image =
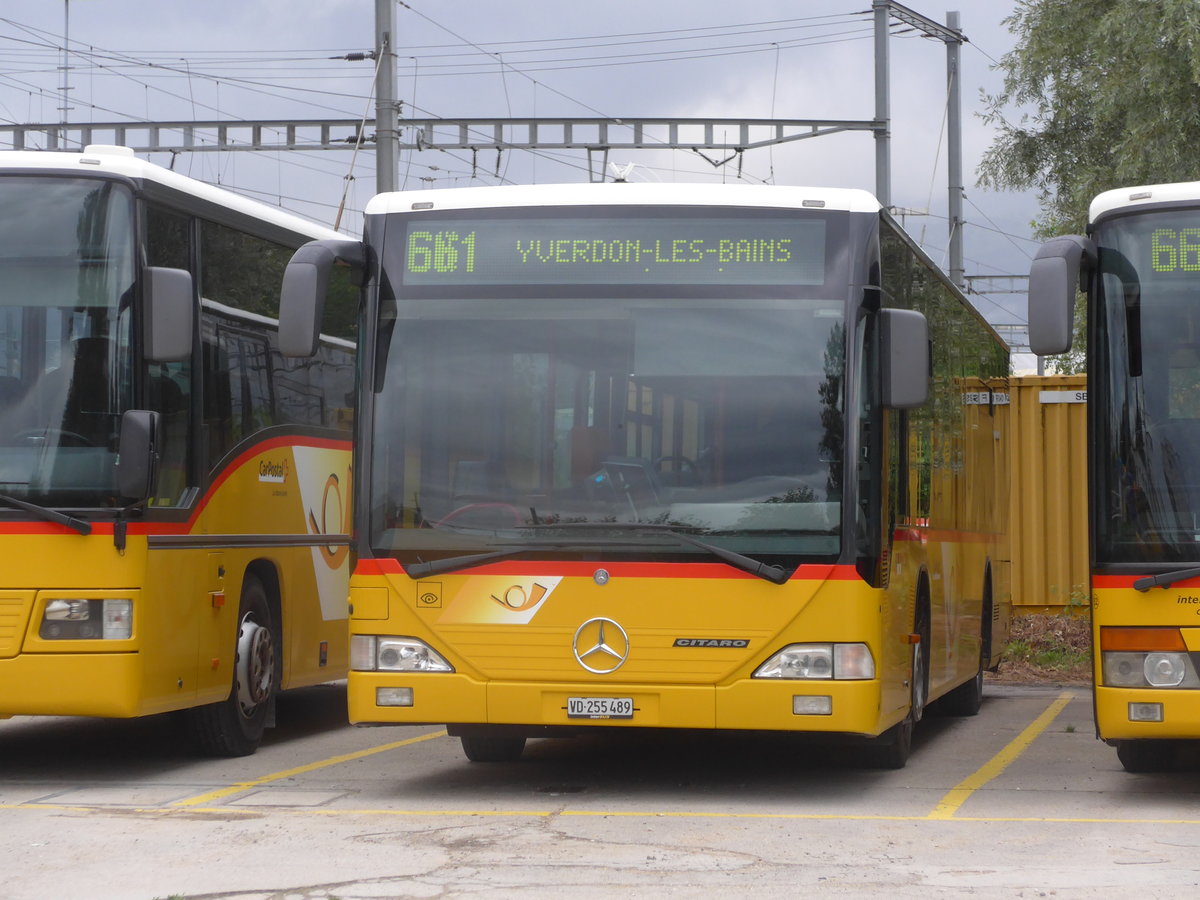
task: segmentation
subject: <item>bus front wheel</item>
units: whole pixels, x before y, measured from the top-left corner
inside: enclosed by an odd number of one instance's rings
[[[493,735],[478,733],[468,735],[464,734],[460,738],[463,751],[468,760],[475,762],[504,762],[515,761],[522,755],[526,742],[525,737],[515,737],[504,735]]]
[[[278,648],[275,640],[271,607],[262,581],[248,572],[244,578],[238,617],[238,629],[233,683],[229,697],[218,703],[188,710],[189,730],[198,748],[207,755],[221,757],[247,756],[254,753],[264,733],[274,700],[278,682]]]
[[[910,695],[910,708],[904,719],[870,742],[867,751],[868,763],[872,768],[891,769],[900,769],[906,766],[911,750],[913,732],[916,724],[922,719],[928,696],[928,660],[927,655],[930,638],[929,614],[927,601],[922,602],[927,595],[925,590],[919,594],[913,634],[915,639],[911,646]]]
[[[1151,773],[1169,771],[1173,768],[1176,760],[1177,745],[1172,740],[1122,740],[1117,743],[1117,756],[1123,767],[1128,773]]]

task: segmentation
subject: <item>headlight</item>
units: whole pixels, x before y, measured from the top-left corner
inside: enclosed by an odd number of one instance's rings
[[[873,657],[868,646],[861,643],[813,643],[809,644],[791,644],[772,656],[755,671],[754,677],[759,678],[842,680],[862,680],[875,678]]]
[[[132,600],[127,598],[86,599],[81,598],[55,598],[47,601],[39,629],[39,637],[48,640],[129,640],[132,636]]]
[[[1159,651],[1147,652],[1121,651],[1123,652],[1102,652],[1102,666],[1105,685],[1117,687],[1141,687],[1164,688],[1184,687],[1191,688],[1200,687],[1200,681],[1186,652],[1173,652]]]
[[[439,654],[425,643],[413,638],[370,635],[353,635],[351,641],[351,669],[359,671],[433,672],[454,672],[453,667]]]
[[[1200,681],[1180,629],[1173,627],[1102,627],[1100,633],[1101,665],[1104,684],[1108,686],[1142,688],[1200,688]]]

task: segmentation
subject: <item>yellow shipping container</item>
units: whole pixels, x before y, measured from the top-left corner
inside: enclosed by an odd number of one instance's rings
[[[1018,376],[1010,379],[1009,444],[1012,452],[1010,526],[1012,546],[1012,584],[1014,612],[1060,612],[1067,606],[1082,614],[1088,607],[1088,555],[1086,417],[1086,375],[1062,376]]]

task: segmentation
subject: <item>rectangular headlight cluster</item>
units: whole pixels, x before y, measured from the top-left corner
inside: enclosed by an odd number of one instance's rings
[[[1200,688],[1200,680],[1179,628],[1117,627],[1103,627],[1100,636],[1101,664],[1103,681],[1106,686],[1140,688]]]
[[[129,640],[132,636],[132,600],[125,598],[88,599],[83,598],[55,598],[47,601],[39,628],[39,636],[46,640]]]
[[[875,678],[875,667],[873,657],[868,646],[863,643],[806,643],[788,645],[764,662],[754,673],[754,678],[769,678],[815,680],[866,680]]]
[[[373,635],[351,635],[350,668],[357,671],[426,672],[450,673],[454,671],[453,667],[439,654],[425,643],[414,638]]]

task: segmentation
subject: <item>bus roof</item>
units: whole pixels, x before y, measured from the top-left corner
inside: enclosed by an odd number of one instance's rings
[[[445,210],[537,206],[587,206],[656,205],[754,207],[765,208],[821,208],[841,211],[878,213],[880,205],[874,196],[864,190],[737,184],[656,183],[578,183],[449,188],[377,194],[366,206],[366,215],[374,215],[421,210]]]
[[[1200,203],[1200,182],[1182,182],[1174,183],[1124,187],[1107,191],[1096,196],[1092,201],[1089,208],[1089,222],[1094,222],[1111,213],[1127,210],[1141,206],[1188,202]]]
[[[196,180],[136,157],[132,148],[107,145],[89,145],[81,152],[37,151],[0,151],[0,173],[10,170],[51,170],[62,173],[85,172],[91,173],[102,172],[137,180],[152,182],[270,223],[290,231],[308,235],[313,239],[346,239],[343,235],[328,227],[269,205],[242,196],[234,192]]]

